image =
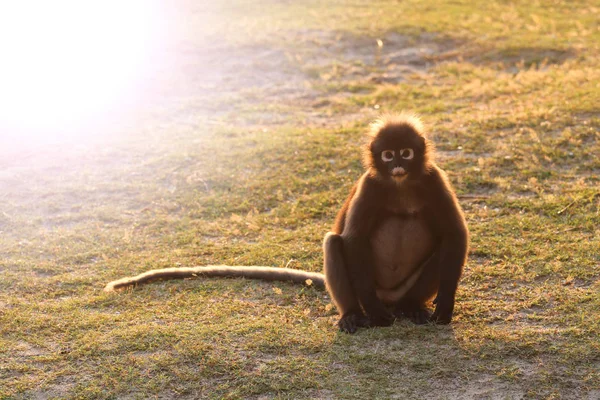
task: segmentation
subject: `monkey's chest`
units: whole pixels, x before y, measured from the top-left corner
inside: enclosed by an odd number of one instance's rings
[[[434,238],[425,221],[417,217],[403,217],[399,216],[388,218],[378,226],[371,238],[371,243],[374,259],[374,273],[377,286],[386,289],[394,288],[405,280],[415,268],[422,264],[433,252],[435,247]]]

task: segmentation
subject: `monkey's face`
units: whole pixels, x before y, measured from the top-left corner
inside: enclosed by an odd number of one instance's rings
[[[373,164],[381,176],[393,179],[395,182],[400,183],[410,176],[416,176],[423,170],[424,154],[424,142],[423,137],[410,130],[408,131],[404,130],[381,131],[379,136],[372,144],[371,149]]]
[[[385,167],[386,173],[396,181],[401,182],[407,176],[411,163],[414,158],[414,149],[410,148],[403,148],[401,149],[386,149],[381,152],[380,157]]]

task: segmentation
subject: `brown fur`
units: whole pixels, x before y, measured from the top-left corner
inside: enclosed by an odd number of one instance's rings
[[[366,171],[356,184],[338,214],[332,231],[324,239],[324,268],[327,286],[336,305],[341,318],[338,324],[341,330],[352,333],[360,326],[385,326],[391,324],[396,316],[405,316],[418,323],[429,321],[448,324],[452,317],[456,290],[466,258],[468,245],[468,232],[465,220],[453,190],[445,174],[433,161],[433,145],[427,138],[423,125],[417,117],[404,114],[385,117],[373,124],[363,154],[363,161]],[[436,309],[432,316],[426,308],[426,303],[437,295]],[[384,150],[393,150],[395,155],[393,161],[382,161],[381,155]],[[405,149],[414,149],[414,159],[404,159]],[[408,173],[399,175],[394,169],[403,168]]]

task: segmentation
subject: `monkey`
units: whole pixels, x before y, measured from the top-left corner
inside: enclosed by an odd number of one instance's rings
[[[458,283],[466,260],[469,240],[466,222],[453,189],[445,173],[433,160],[433,146],[420,119],[412,114],[402,114],[395,116],[384,116],[372,124],[363,151],[363,162],[365,171],[352,188],[336,217],[332,231],[326,234],[323,243],[323,274],[286,268],[250,266],[205,266],[186,268],[171,268],[152,270],[134,277],[124,278],[108,283],[104,290],[110,291],[164,279],[183,279],[197,276],[214,277],[239,277],[272,281],[289,281],[327,289],[340,317],[337,325],[341,332],[354,333],[361,327],[389,326],[398,318],[405,317],[417,324],[430,322],[444,324],[451,322]],[[435,311],[431,314],[426,305],[434,296]]]
[[[457,288],[467,258],[469,234],[465,218],[454,191],[444,171],[438,167],[433,158],[434,148],[420,119],[410,113],[396,116],[385,116],[372,124],[363,153],[364,173],[355,184],[337,216],[332,231],[326,234],[323,245],[325,282],[340,316],[338,326],[341,331],[352,333],[360,327],[390,326],[397,317],[405,317],[417,324],[429,322],[448,324],[452,319]],[[434,297],[435,310],[432,315],[425,304]]]

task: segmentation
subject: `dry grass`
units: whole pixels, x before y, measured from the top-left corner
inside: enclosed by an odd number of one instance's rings
[[[600,394],[600,189],[600,71],[600,9],[590,1],[568,2],[356,1],[341,0],[325,2],[238,1],[227,7],[185,2],[168,14],[177,35],[167,47],[165,73],[157,74],[143,104],[92,142],[72,142],[26,151],[3,147],[0,169],[0,398],[420,398],[443,399],[599,398]],[[325,293],[310,288],[236,280],[197,280],[154,284],[116,295],[101,291],[107,281],[153,268],[217,263],[289,266],[317,271],[322,267],[320,243],[344,197],[361,170],[359,145],[368,122],[378,113],[405,109],[421,113],[434,133],[440,159],[462,199],[472,235],[470,259],[459,291],[455,322],[449,327],[415,326],[405,322],[348,336],[335,331],[335,311]]]

